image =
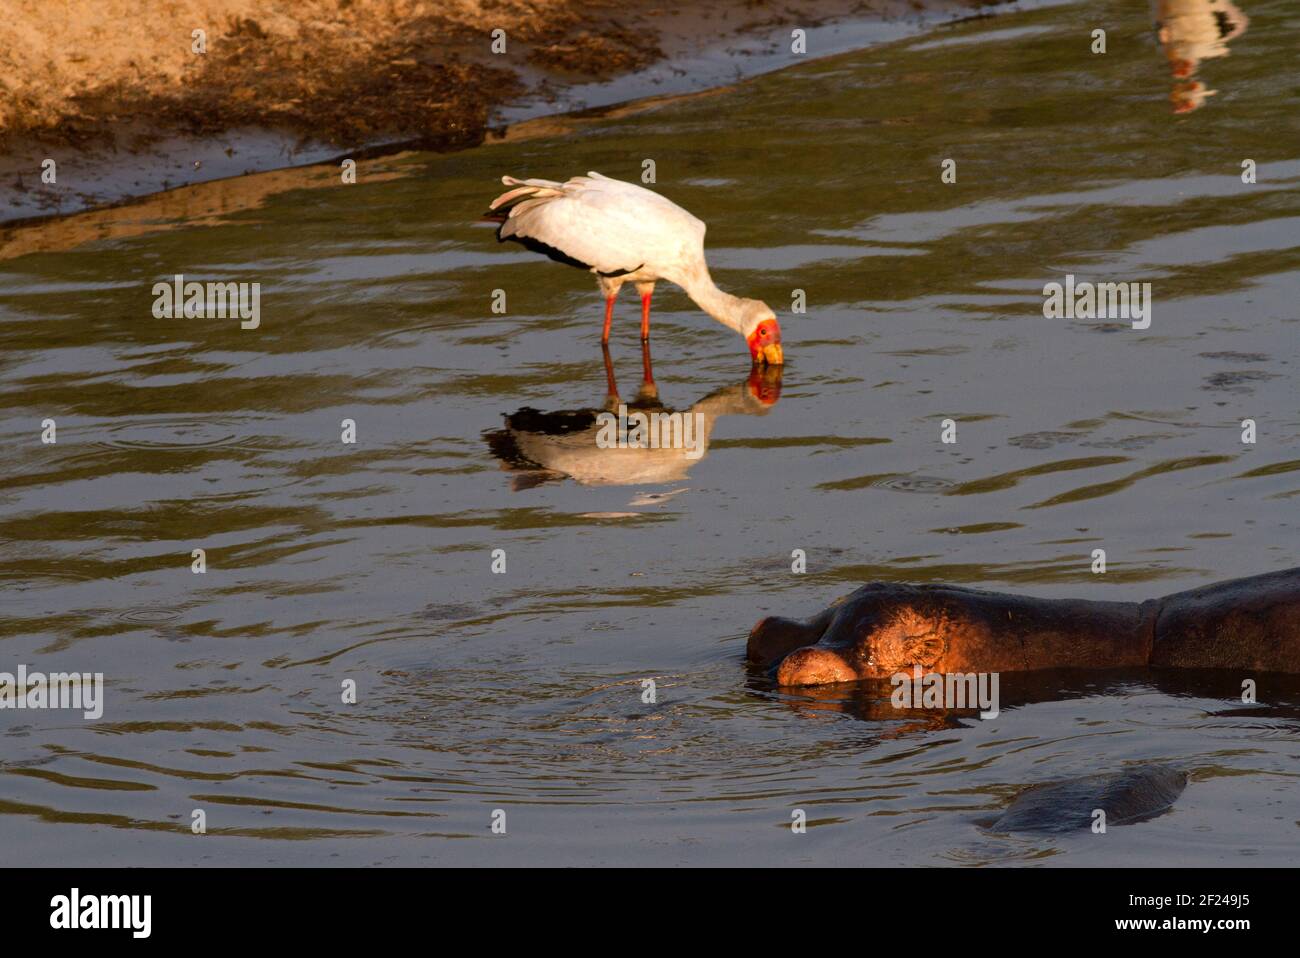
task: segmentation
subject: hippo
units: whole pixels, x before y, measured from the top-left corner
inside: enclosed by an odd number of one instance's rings
[[[1300,567],[1211,585],[1141,602],[1033,598],[947,585],[914,585],[882,582],[868,583],[805,622],[771,616],[760,621],[748,635],[747,657],[760,667],[773,669],[778,686],[808,686],[886,678],[905,672],[988,673],[1059,669],[1107,669],[1140,667],[1237,670],[1300,673]]]
[[[1111,773],[1085,776],[1031,786],[1020,793],[997,819],[986,826],[989,831],[1001,833],[1020,832],[1064,832],[1091,829],[1097,809],[1105,812],[1105,825],[1128,825],[1146,821],[1168,810],[1182,793],[1188,783],[1188,773],[1181,769],[1156,765],[1138,767]]]

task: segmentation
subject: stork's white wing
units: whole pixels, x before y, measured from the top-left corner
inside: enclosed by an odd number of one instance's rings
[[[535,239],[604,274],[643,268],[661,275],[672,275],[689,259],[701,255],[705,225],[690,213],[658,194],[637,185],[591,174],[570,179],[558,189],[546,189],[513,205],[499,235],[504,239],[513,236]]]

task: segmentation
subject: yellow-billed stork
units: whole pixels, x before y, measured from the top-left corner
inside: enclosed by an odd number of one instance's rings
[[[593,272],[606,302],[602,343],[608,342],[615,298],[624,282],[633,282],[642,300],[642,341],[648,340],[650,303],[655,283],[662,279],[680,286],[702,310],[746,339],[754,363],[778,365],[783,362],[780,328],[773,311],[762,301],[733,296],[719,289],[711,279],[702,247],[706,225],[680,206],[642,186],[590,172],[562,183],[543,179],[501,178],[510,189],[492,201],[487,216],[498,223],[498,241],[514,241],[555,260]]]

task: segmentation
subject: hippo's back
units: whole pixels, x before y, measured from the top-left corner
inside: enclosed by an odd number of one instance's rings
[[[1034,786],[1021,793],[998,819],[988,827],[995,832],[1037,831],[1042,832],[1061,832],[1088,829],[1092,826],[1096,809],[1104,810],[1106,826],[1130,824],[1151,818],[1169,808],[1183,791],[1188,779],[1186,771],[1160,766],[1154,766],[1077,778]]]
[[[1163,599],[1156,623],[1151,665],[1167,667],[1237,669],[1300,673],[1300,568],[1229,581],[1171,595]]]

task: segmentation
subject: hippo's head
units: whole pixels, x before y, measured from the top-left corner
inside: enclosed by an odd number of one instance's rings
[[[787,620],[765,620],[756,626],[750,638],[751,657],[777,661],[776,682],[783,686],[804,686],[887,678],[918,666],[931,671],[947,650],[947,615],[927,601],[900,601],[899,588],[895,586],[876,590],[866,587],[844,601],[833,620],[816,641],[798,645],[778,641],[788,635],[795,637]],[[753,655],[756,648],[775,654]]]

